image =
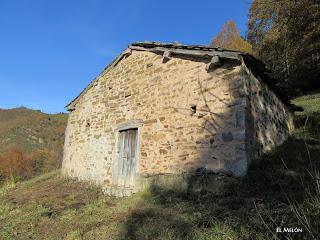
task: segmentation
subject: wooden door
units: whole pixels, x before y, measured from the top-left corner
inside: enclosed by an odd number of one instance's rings
[[[118,156],[117,161],[116,174],[114,179],[118,186],[129,188],[133,187],[134,176],[136,172],[137,162],[137,145],[138,133],[138,129],[130,129],[124,130],[119,132],[118,149]]]

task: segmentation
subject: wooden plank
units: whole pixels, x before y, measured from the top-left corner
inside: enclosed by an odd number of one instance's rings
[[[122,158],[121,175],[121,180],[120,182],[122,187],[124,185],[125,175],[125,167],[127,159],[127,140],[128,142],[127,135],[127,131],[124,131],[123,134],[123,149]]]
[[[135,165],[135,160],[136,144],[136,136],[137,130],[135,129],[136,130],[132,130],[131,143],[131,158],[129,166],[130,170],[130,174],[129,179],[131,185],[133,185],[133,177],[135,172],[134,163]]]
[[[136,153],[137,151],[138,129],[130,129],[124,130],[119,132],[118,137],[118,150],[117,154],[118,158],[115,164],[114,173],[114,183],[120,187],[131,188],[134,182],[134,177],[136,169],[136,162],[137,158]]]
[[[168,49],[169,48],[160,47],[146,48],[138,46],[130,46],[131,49],[139,51],[148,51],[153,52],[157,54],[162,54],[166,51],[170,51],[173,55],[178,55],[193,56],[210,58],[217,55],[221,58],[229,59],[234,60],[240,61],[240,54],[241,53],[232,51],[224,50],[226,51],[220,50],[222,51],[213,50],[207,51],[199,50],[179,49],[172,48]]]
[[[131,159],[131,131],[129,130],[125,132],[127,132],[126,138],[127,142],[126,140],[127,147],[126,145],[127,150],[126,154],[127,156],[126,163],[124,167],[125,168],[124,171],[124,183],[125,187],[130,187],[128,186],[129,170],[129,163]]]
[[[126,174],[126,166],[128,159],[128,131],[124,131],[123,134],[124,132],[124,142],[123,155],[123,159],[121,173],[121,186],[124,186],[125,182]]]
[[[130,166],[131,172],[130,180],[131,184],[132,186],[133,184],[133,180],[135,179],[133,179],[135,174],[137,161],[136,155],[137,147],[137,141],[138,131],[137,129],[133,131],[132,142],[132,157]]]

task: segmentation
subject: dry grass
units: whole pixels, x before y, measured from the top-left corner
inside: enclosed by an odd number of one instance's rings
[[[308,172],[311,168],[309,160],[316,160],[320,153],[320,144],[312,141],[307,143],[308,149],[304,148],[304,140],[294,135],[284,144],[274,152],[265,156],[260,163],[252,166],[247,176],[227,187],[219,196],[205,192],[194,195],[189,195],[183,192],[175,191],[153,187],[146,191],[128,198],[120,199],[104,196],[99,189],[86,183],[66,179],[60,176],[59,172],[54,172],[36,177],[30,180],[16,183],[9,183],[0,189],[0,239],[140,239],[280,239],[284,238],[293,239],[311,239],[311,233],[315,235],[320,223],[316,221],[320,210],[314,179]],[[276,234],[274,230],[278,227],[303,227],[303,234]],[[301,213],[302,219],[307,219],[309,225],[306,228],[297,213]],[[312,169],[319,169],[319,164],[312,161]]]
[[[192,240],[243,239],[320,239],[320,206],[319,175],[320,137],[316,122],[314,113],[301,115],[304,119],[298,121],[299,127],[295,133],[281,146],[263,157],[259,163],[251,165],[247,176],[242,178],[226,187],[218,196],[204,191],[193,196],[179,191],[154,187],[128,198],[118,199],[111,197],[104,196],[99,189],[89,184],[66,179],[60,176],[59,172],[53,172],[36,177],[30,180],[16,183],[10,182],[0,188],[0,239],[136,239],[140,240],[155,239],[188,239]],[[302,227],[302,233],[276,233],[276,227]]]
[[[82,238],[91,239],[114,239],[118,237],[119,233],[119,227],[126,221],[126,215],[130,212],[129,207],[135,205],[134,199],[123,199],[121,200],[104,196],[99,189],[87,183],[77,182],[63,178],[58,172],[53,172],[20,183],[3,186],[0,196],[0,239],[78,239]]]

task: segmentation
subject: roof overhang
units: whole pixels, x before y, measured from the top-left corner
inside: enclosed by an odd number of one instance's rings
[[[93,86],[96,81],[104,75],[111,69],[117,65],[120,61],[130,55],[131,55],[132,50],[137,51],[147,51],[163,55],[165,59],[174,56],[180,56],[207,59],[208,62],[216,58],[224,60],[235,61],[241,63],[243,60],[253,71],[254,75],[259,76],[259,79],[265,82],[268,86],[272,88],[284,103],[289,104],[289,100],[283,90],[278,85],[279,81],[271,77],[270,76],[270,72],[268,72],[263,63],[252,56],[248,54],[237,51],[219,48],[215,48],[199,45],[185,45],[178,43],[170,43],[168,44],[156,42],[137,42],[131,44],[122,52],[94,79],[91,82],[79,95],[66,106],[67,110],[71,111],[75,110],[75,107],[80,98]]]
[[[232,61],[241,61],[240,56],[241,52],[232,50],[218,48],[214,48],[200,45],[185,45],[178,43],[170,43],[168,44],[156,42],[137,42],[131,44],[122,52],[94,79],[91,82],[79,95],[66,106],[67,110],[71,111],[75,109],[75,106],[79,100],[94,84],[96,80],[100,78],[105,74],[113,67],[117,65],[120,61],[130,55],[132,50],[139,51],[147,51],[152,52],[158,54],[163,54],[169,51],[171,56],[186,56],[204,58],[210,59],[215,56],[217,56],[222,59],[228,59]]]

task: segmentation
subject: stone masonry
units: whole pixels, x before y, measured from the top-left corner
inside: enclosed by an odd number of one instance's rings
[[[138,145],[137,168],[135,172],[135,184],[129,187],[131,190],[139,188],[139,179],[159,174],[178,174],[195,171],[201,167],[217,173],[221,172],[238,176],[245,175],[251,161],[257,158],[264,152],[283,142],[293,128],[292,114],[285,103],[262,81],[256,77],[245,63],[241,53],[229,52],[238,58],[230,58],[226,55],[210,56],[205,52],[203,55],[187,54],[191,52],[200,52],[198,48],[181,50],[181,46],[151,45],[146,43],[130,47],[98,76],[75,101],[67,105],[70,112],[66,134],[62,171],[65,175],[79,179],[90,181],[102,186],[107,192],[112,194],[111,189],[122,189],[113,180],[114,170],[117,159],[117,145],[119,130],[127,125],[134,124],[138,129]],[[220,53],[218,49],[206,49],[208,53]]]

